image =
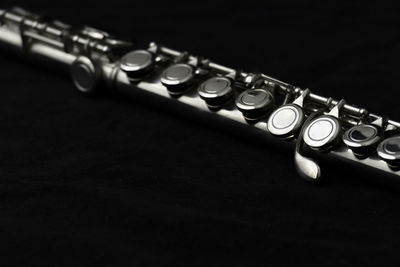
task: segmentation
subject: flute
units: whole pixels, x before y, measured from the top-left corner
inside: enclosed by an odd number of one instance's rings
[[[363,108],[348,104],[344,101],[318,95],[307,89],[302,89],[261,73],[248,73],[218,64],[206,58],[174,50],[153,42],[144,48],[137,48],[130,42],[116,39],[106,32],[89,27],[76,28],[59,21],[48,21],[38,15],[16,7],[0,11],[0,45],[6,48],[13,49],[24,57],[44,60],[48,63],[60,65],[69,71],[74,85],[79,92],[85,95],[94,95],[101,85],[128,94],[156,95],[160,99],[169,101],[172,105],[179,106],[231,122],[244,128],[248,131],[257,132],[270,143],[279,142],[294,148],[294,160],[296,169],[300,176],[310,182],[318,182],[321,177],[321,169],[316,159],[326,157],[342,160],[396,178],[400,176],[400,123],[370,112]]]

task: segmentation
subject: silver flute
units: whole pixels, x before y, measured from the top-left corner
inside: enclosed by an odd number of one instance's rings
[[[293,149],[296,170],[303,179],[312,182],[320,181],[321,169],[315,158],[333,158],[356,164],[386,176],[400,179],[400,123],[369,112],[365,109],[346,104],[344,100],[337,100],[312,93],[309,89],[302,89],[260,73],[248,73],[233,69],[213,62],[208,59],[185,52],[179,52],[153,42],[145,49],[137,49],[132,43],[116,39],[108,33],[90,27],[74,28],[62,22],[45,20],[40,16],[17,7],[0,11],[0,43],[3,47],[12,49],[23,56],[55,63],[69,71],[73,82],[78,91],[86,95],[93,95],[102,84],[111,89],[136,96],[156,96],[157,101],[168,101],[173,106],[198,111],[202,114],[216,119],[221,118],[249,131],[256,132],[270,144],[278,142]]]

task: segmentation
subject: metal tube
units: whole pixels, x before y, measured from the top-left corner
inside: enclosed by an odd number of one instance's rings
[[[66,45],[60,37],[63,29],[51,28],[46,24],[39,24],[34,19],[26,18],[22,15],[11,12],[0,10],[0,44],[13,48],[29,56],[48,60],[69,69],[81,56],[90,57],[89,50],[68,50],[64,49]],[[150,79],[133,82],[124,71],[120,69],[118,61],[112,62],[101,57],[91,58],[99,69],[99,77],[110,86],[129,94],[135,94],[139,92],[150,93],[166,99],[173,99],[161,82],[161,72],[155,72]],[[209,116],[226,118],[244,127],[265,135],[265,139],[275,143],[278,139],[266,134],[268,130],[266,117],[253,124],[249,124],[238,109],[233,106],[226,107],[211,113],[207,105],[196,92],[191,91],[169,102],[202,111],[202,114],[213,114]],[[400,176],[400,172],[390,168],[386,162],[373,155],[362,161],[354,155],[350,149],[342,145],[329,152],[329,155],[378,170],[388,174]],[[372,120],[380,119],[382,117],[375,114],[368,114],[365,109],[346,104],[340,110],[346,115],[352,115],[352,118],[341,118],[352,126],[365,116]],[[281,94],[295,93],[302,94],[304,90],[261,73],[260,77],[266,82],[274,83]],[[70,35],[75,45],[86,48],[91,42],[98,47],[98,52],[109,51],[109,46],[96,42],[102,39],[100,38],[95,42],[88,37],[88,40],[79,35]],[[311,93],[305,98],[311,103],[330,107],[337,105],[339,101]],[[237,70],[210,61],[207,66],[221,75],[235,74]],[[180,56],[184,53],[162,46],[156,46],[161,53],[175,58]],[[198,58],[189,54],[188,60],[190,64],[197,64]],[[392,120],[388,120],[389,124],[400,129],[400,123]],[[246,78],[250,73],[240,72],[240,78]],[[290,144],[287,146],[294,146],[294,141],[290,142],[280,142],[280,144]],[[30,38],[31,42],[27,45],[22,37]],[[41,35],[43,29],[49,36]],[[311,153],[316,156],[321,155],[316,152]],[[18,27],[21,22],[24,27]],[[150,48],[156,44],[152,43]]]

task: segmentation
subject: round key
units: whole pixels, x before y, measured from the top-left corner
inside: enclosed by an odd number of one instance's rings
[[[389,166],[394,167],[399,167],[400,165],[400,136],[395,136],[389,138],[385,140],[380,143],[377,149],[377,152],[380,158],[381,158],[387,162]]]
[[[373,125],[367,125],[361,124],[363,125],[358,125],[354,126],[346,131],[342,137],[344,144],[352,150],[354,154],[360,156],[365,155],[372,151],[377,145],[381,138],[381,134],[379,129]]]
[[[163,73],[161,77],[161,83],[167,87],[168,91],[172,94],[180,94],[186,91],[190,86],[193,80],[194,76],[194,70],[192,66],[182,63],[178,63],[180,64],[175,64],[167,68]]]
[[[303,139],[306,144],[311,148],[317,150],[324,151],[330,148],[336,144],[338,140],[339,135],[341,131],[341,125],[338,119],[332,116],[327,115],[323,115],[310,122],[310,124],[305,128]]]
[[[79,56],[73,63],[70,70],[73,82],[77,89],[82,93],[87,95],[91,95],[95,92],[97,88],[98,78],[99,77],[98,72],[95,66],[92,61],[88,58],[84,56]]]
[[[137,50],[130,52],[122,57],[120,63],[120,69],[127,73],[128,76],[132,78],[137,78],[145,76],[153,67],[154,66],[153,61],[153,56],[149,51],[145,50]]]
[[[213,77],[202,83],[198,89],[199,96],[206,102],[208,106],[217,108],[222,106],[234,96],[234,92],[231,79],[224,77]]]
[[[240,94],[236,99],[236,105],[238,109],[242,112],[244,117],[248,120],[255,120],[259,119],[266,114],[273,105],[274,101],[273,95],[268,91],[264,89],[248,89]]]
[[[304,118],[304,113],[301,107],[295,104],[287,104],[280,107],[273,112],[270,116],[268,120],[268,129],[271,134],[275,136],[285,138],[289,138],[295,135],[300,129],[302,125]]]

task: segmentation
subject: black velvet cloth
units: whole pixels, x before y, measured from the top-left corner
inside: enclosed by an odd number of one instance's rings
[[[298,178],[294,168],[292,151],[258,145],[253,139],[205,122],[147,103],[145,99],[135,99],[107,92],[93,98],[82,97],[75,91],[69,78],[41,65],[22,61],[2,49],[0,57],[0,266],[333,266],[398,264],[400,221],[400,192],[393,187],[381,185],[379,175],[361,172],[359,167],[342,164],[327,164],[322,170],[325,181],[322,185],[311,185]],[[210,1],[190,2],[117,1],[92,3],[80,1],[15,1],[1,0],[1,8],[19,5],[77,25],[85,24],[111,31],[120,36],[137,39],[139,48],[153,40],[173,48],[208,57],[221,64],[248,71],[259,71],[323,95],[329,96],[362,106],[373,112],[400,119],[399,90],[399,16],[394,4],[347,1],[296,2],[269,1],[265,3],[245,1],[234,3]]]

